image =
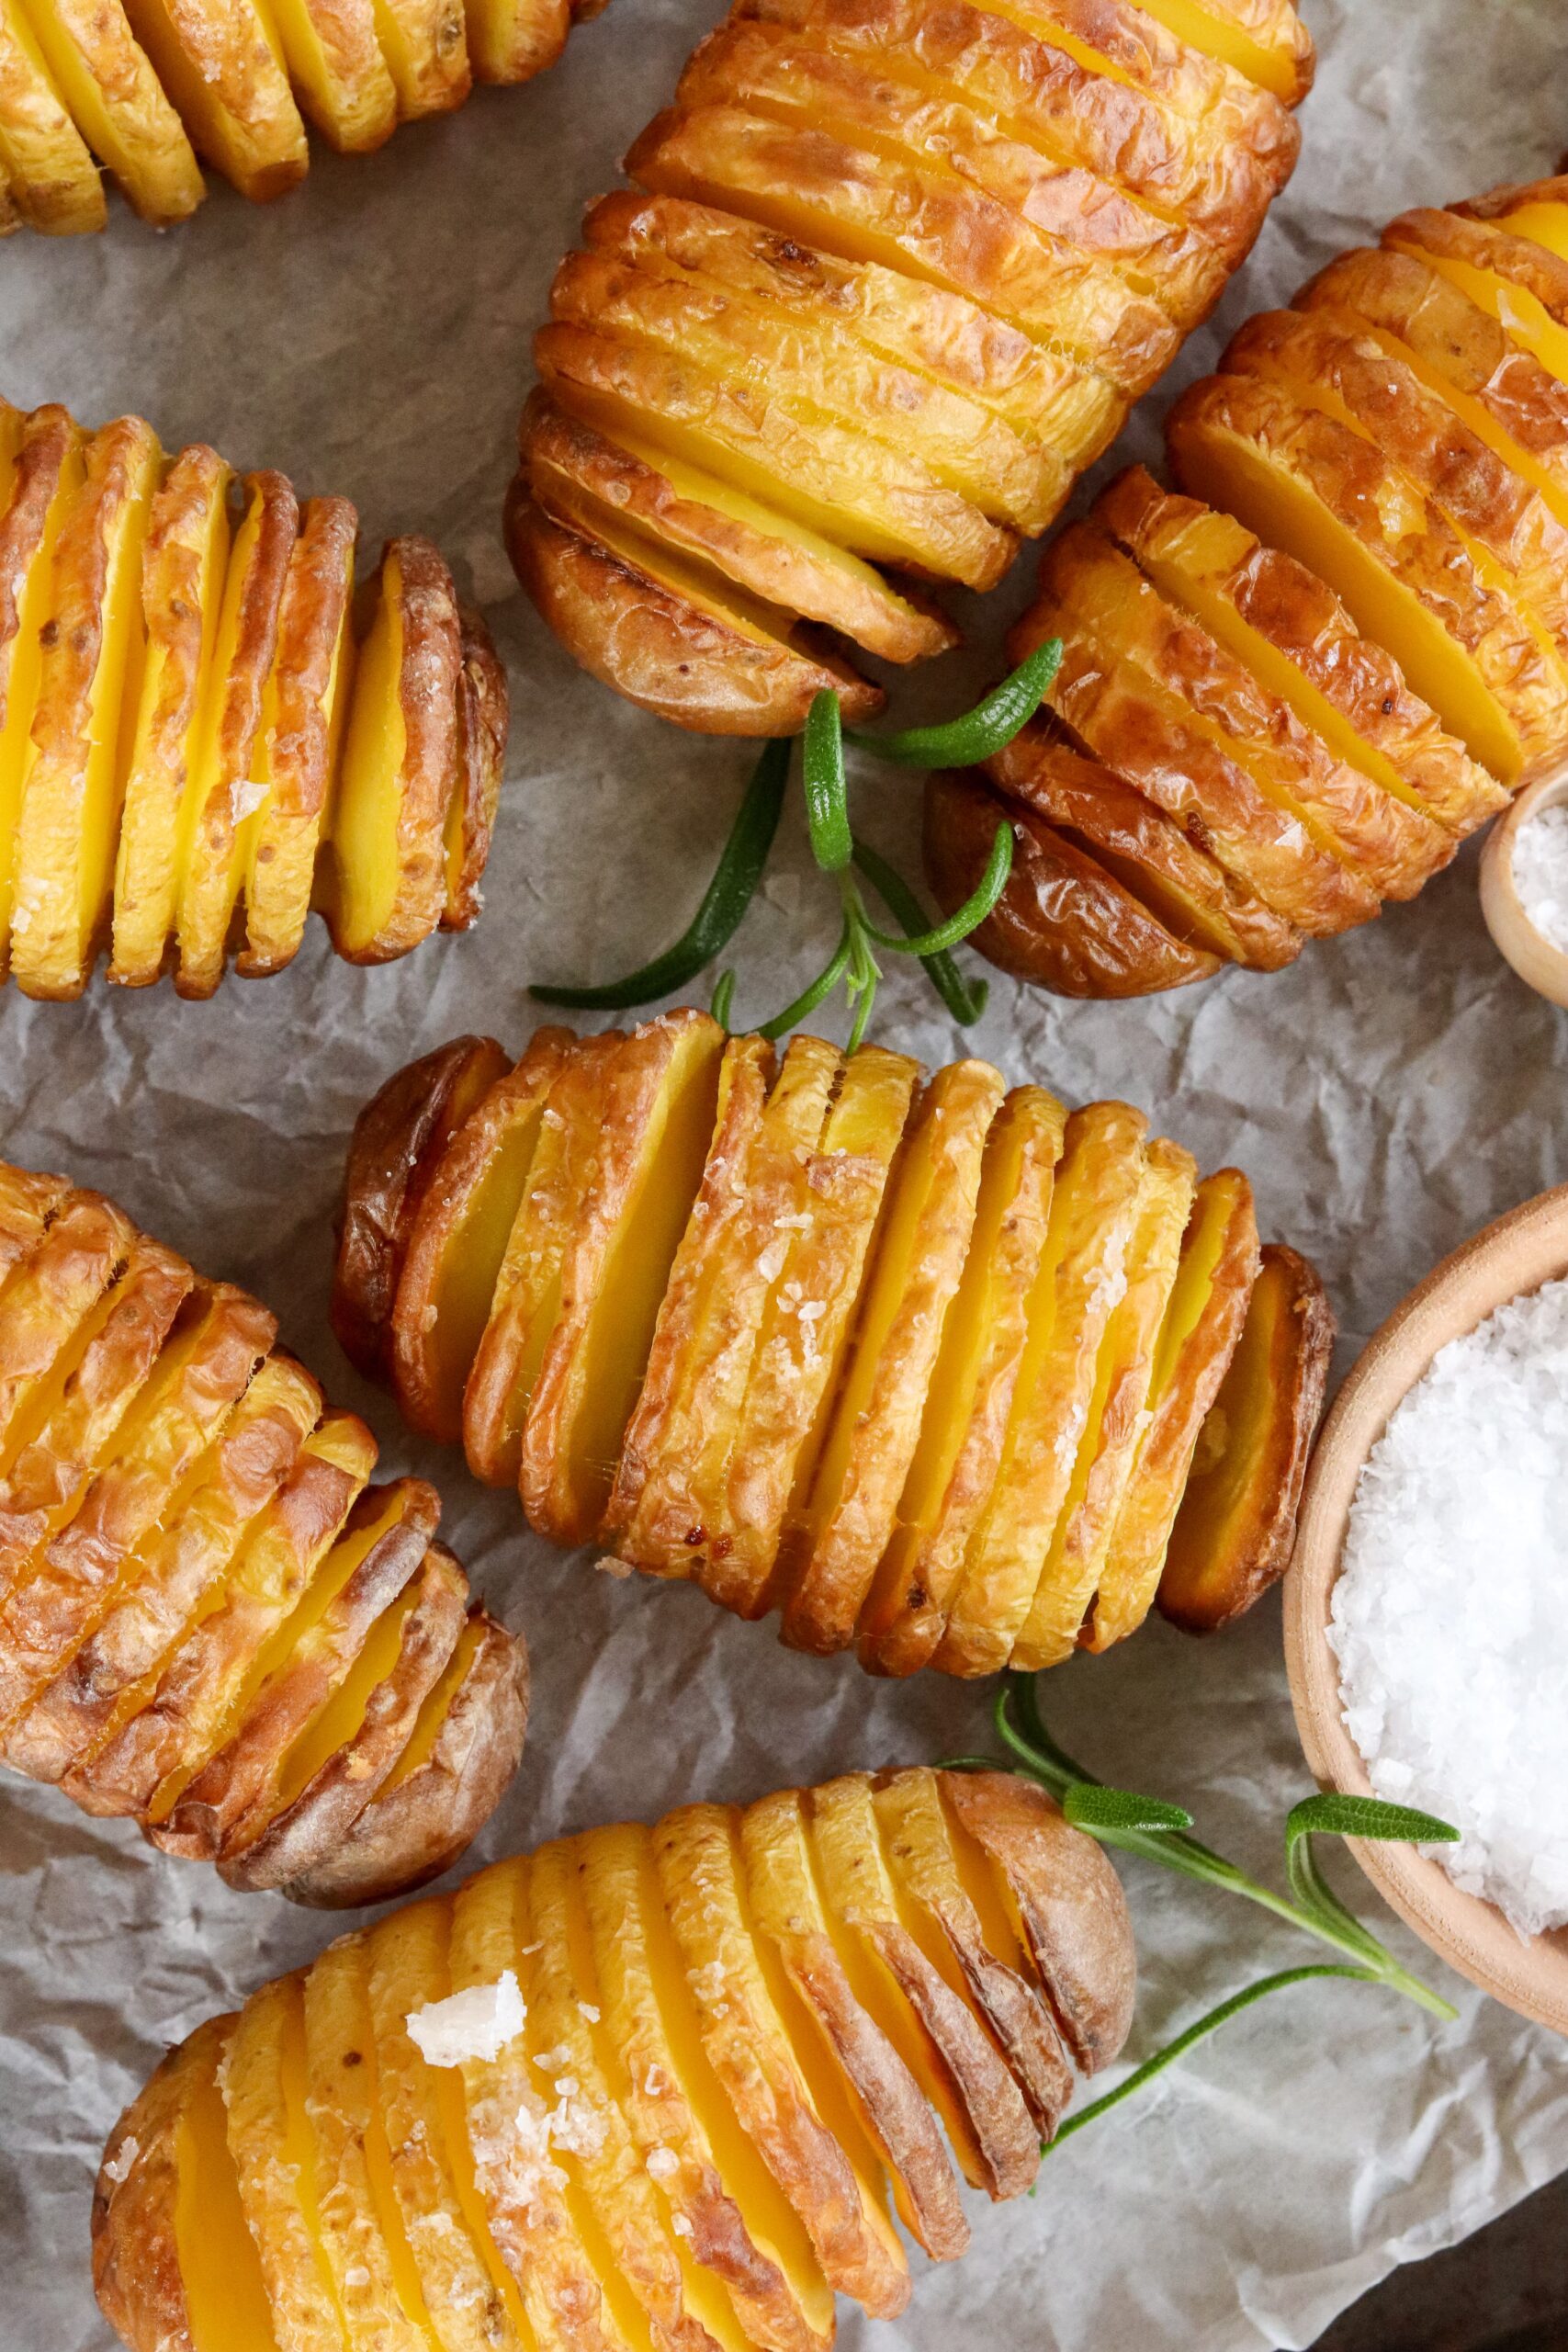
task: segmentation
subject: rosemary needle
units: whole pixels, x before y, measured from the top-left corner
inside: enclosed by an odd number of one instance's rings
[[[855,729],[845,730],[848,741],[889,763],[930,770],[979,764],[1004,748],[1037,711],[1058,671],[1063,654],[1061,639],[1047,639],[968,712],[949,722],[882,736]]]

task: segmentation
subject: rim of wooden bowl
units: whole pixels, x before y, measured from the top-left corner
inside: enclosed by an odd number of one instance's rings
[[[1483,916],[1495,945],[1517,974],[1528,986],[1554,1004],[1568,1009],[1568,955],[1553,946],[1529,920],[1513,877],[1513,851],[1519,830],[1540,810],[1568,801],[1568,764],[1545,775],[1521,792],[1506,813],[1493,825],[1482,851],[1479,892]]]
[[[1444,1343],[1470,1330],[1504,1302],[1568,1272],[1568,1187],[1567,1183],[1526,1202],[1462,1244],[1413,1291],[1374,1335],[1341,1388],[1317,1443],[1304,1490],[1292,1560],[1283,1587],[1286,1663],[1298,1731],[1309,1767],[1323,1787],[1360,1795],[1373,1794],[1366,1767],[1341,1718],[1338,1664],[1327,1639],[1331,1603],[1359,1473],[1391,1414]],[[1370,1881],[1429,1948],[1462,1975],[1518,2013],[1568,2036],[1568,1928],[1524,1939],[1495,1905],[1456,1888],[1440,1864],[1408,1847],[1350,1839],[1345,1841]]]

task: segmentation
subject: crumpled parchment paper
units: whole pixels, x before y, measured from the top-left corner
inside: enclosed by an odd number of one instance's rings
[[[476,1858],[595,1822],[981,1744],[988,1692],[929,1675],[903,1687],[784,1652],[691,1590],[612,1579],[531,1538],[513,1505],[407,1434],[345,1367],[325,1327],[332,1209],[353,1115],[394,1066],[466,1027],[524,1039],[530,978],[605,976],[664,944],[697,899],[750,759],[744,747],[688,739],[629,709],[574,671],[512,586],[498,526],[532,330],[584,199],[614,181],[615,158],[665,96],[714,0],[617,0],[550,74],[346,162],[317,150],[306,188],[264,211],[217,187],[195,223],[160,239],[116,207],[108,235],[65,244],[14,238],[0,254],[5,394],[66,401],[85,421],[141,409],[173,447],[194,437],[359,502],[369,539],[405,527],[435,535],[488,610],[511,668],[515,712],[506,797],[479,930],[371,974],[336,964],[319,932],[281,979],[228,986],[210,1006],[96,989],[75,1008],[0,1000],[0,1150],[102,1187],[206,1271],[249,1283],[280,1313],[284,1338],[383,1438],[387,1465],[434,1477],[476,1585],[532,1641],[536,1702],[525,1765]],[[1394,2265],[1461,2237],[1568,2163],[1568,2051],[1450,1982],[1461,2017],[1443,2029],[1387,1994],[1329,1983],[1280,1996],[1048,2162],[1034,2199],[975,2213],[976,2245],[962,2265],[919,2273],[909,2314],[880,2332],[847,2314],[842,2341],[912,2352],[994,2344],[1087,2352],[1244,2352],[1308,2346],[1335,2312]],[[1506,972],[1482,926],[1472,851],[1411,904],[1269,978],[1235,974],[1164,1001],[1073,1006],[998,979],[979,1031],[961,1040],[916,971],[886,984],[877,1032],[934,1061],[969,1046],[1074,1100],[1124,1093],[1213,1166],[1237,1159],[1258,1185],[1264,1227],[1317,1258],[1345,1327],[1344,1361],[1432,1261],[1492,1216],[1567,1174],[1568,1026]],[[86,2255],[90,2188],[103,2136],[167,2042],[327,1941],[334,1924],[152,1853],[127,1826],[93,1823],[52,1793],[7,1781],[0,1791],[0,2318],[5,2352],[100,2352]],[[1213,360],[1228,329],[1399,209],[1549,170],[1566,142],[1561,0],[1305,0],[1322,55],[1300,169],[1221,311],[1121,446],[1152,458],[1161,401]],[[1206,1645],[1152,1623],[1132,1644],[1048,1678],[1057,1736],[1104,1776],[1188,1800],[1207,1837],[1256,1870],[1275,1870],[1282,1814],[1309,1782],[1292,1734],[1275,1600]],[[1126,1869],[1143,1962],[1134,2058],[1241,1982],[1316,1952],[1260,1912],[1139,1866]],[[836,920],[793,812],[741,941],[737,1016],[766,1017],[824,960]],[[976,619],[975,649],[900,688],[903,714],[951,712],[987,674],[1032,569],[1028,560]],[[919,788],[887,770],[861,782],[856,818],[913,871]],[[1425,1958],[1343,1862],[1352,1897],[1416,1965]]]

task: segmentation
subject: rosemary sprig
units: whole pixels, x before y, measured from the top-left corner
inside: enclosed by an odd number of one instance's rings
[[[1334,1948],[1341,1959],[1280,1971],[1244,1987],[1197,2019],[1112,2089],[1067,2118],[1049,2144],[1053,2148],[1133,2095],[1225,2022],[1271,1994],[1316,1976],[1338,1976],[1385,1986],[1446,2021],[1457,2014],[1451,2004],[1404,1968],[1382,1942],[1351,1913],[1325,1880],[1312,1841],[1320,1834],[1419,1843],[1452,1842],[1459,1831],[1431,1815],[1377,1800],[1334,1793],[1311,1795],[1292,1807],[1283,1830],[1288,1897],[1258,1881],[1191,1835],[1192,1816],[1179,1805],[1103,1784],[1062,1750],[1045,1727],[1032,1678],[1009,1676],[998,1696],[992,1719],[1005,1756],[947,1758],[945,1770],[1010,1770],[1037,1781],[1057,1798],[1067,1819],[1105,1845],[1137,1853],[1166,1869],[1242,1896]]]
[[[998,752],[1037,711],[1060,663],[1061,642],[1051,639],[969,711],[944,724],[879,736],[843,729],[838,696],[826,689],[813,699],[803,737],[803,772],[808,831],[815,863],[838,884],[841,919],[839,938],[829,961],[790,1006],[757,1026],[767,1037],[778,1037],[816,1011],[842,983],[852,1014],[851,1048],[863,1041],[882,973],[877,950],[917,956],[956,1022],[968,1026],[979,1018],[988,997],[986,981],[965,982],[951,953],[994,909],[1011,872],[1011,827],[999,822],[986,869],[971,898],[943,922],[932,923],[908,883],[852,831],[844,756],[845,740],[895,765],[924,768],[974,764]],[[539,1001],[572,1009],[621,1010],[647,1004],[684,987],[722,951],[738,929],[766,868],[787,786],[792,744],[781,739],[764,747],[703,899],[687,931],[664,953],[619,979],[593,986],[535,985],[529,991]],[[734,969],[721,970],[712,994],[713,1014],[728,1028],[736,985]],[[864,877],[900,928],[887,932],[871,920],[856,876]]]

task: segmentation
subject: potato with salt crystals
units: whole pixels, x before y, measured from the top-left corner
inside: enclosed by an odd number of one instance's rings
[[[0,0],[0,153],[18,220],[46,234],[64,235],[91,232],[105,226],[107,211],[101,183],[91,154],[50,71],[21,0]]]
[[[279,971],[298,951],[312,902],[321,906],[345,956],[371,963],[403,954],[436,928],[465,929],[475,921],[497,808],[507,726],[506,682],[481,620],[462,609],[443,559],[424,539],[391,541],[355,627],[352,594],[357,516],[340,498],[299,503],[288,481],[270,471],[246,476],[235,514],[231,469],[199,445],[168,459],[143,422],[127,417],[86,437],[58,407],[24,414],[0,402],[0,549],[15,586],[0,611],[0,966],[28,995],[62,1000],[81,995],[103,950],[113,982],[144,987],[169,969],[182,996],[211,996],[233,956],[247,977]]]
[[[419,1481],[370,1489],[376,1445],[354,1417],[328,1413],[310,1376],[275,1349],[275,1319],[243,1291],[205,1283],[95,1194],[0,1169],[0,1758],[11,1769],[60,1786],[90,1814],[131,1817],[164,1850],[212,1860],[232,1885],[276,1887],[303,1902],[352,1905],[407,1887],[446,1866],[481,1825],[517,1763],[525,1716],[526,1663],[520,1645],[469,1602],[462,1570],[433,1538],[440,1505]]]
[[[1048,817],[1050,833],[1015,822],[1025,858],[976,944],[1005,967],[1065,992],[1122,995],[1172,985],[1172,940],[1261,968],[1174,886],[1171,832],[1127,817],[1129,793],[1186,831],[1189,852],[1225,868],[1234,901],[1314,936],[1365,920],[1385,898],[1409,898],[1515,790],[1560,759],[1568,738],[1568,613],[1562,584],[1568,523],[1568,180],[1559,178],[1399,218],[1380,249],[1342,255],[1303,289],[1292,310],[1255,317],[1233,339],[1215,375],[1188,388],[1166,420],[1175,493],[1134,468],[1113,482],[1042,566],[1043,595],[1014,633],[1015,651],[1061,632],[1066,654],[1052,697],[1066,738],[1031,729],[991,765],[1004,800]],[[972,889],[987,805],[976,782],[935,778],[928,788],[928,870],[947,908]],[[1058,767],[1063,755],[1089,750],[1110,781],[1066,813]]]
[[[948,2120],[959,2162],[996,2199],[1027,2189],[1073,2079],[1113,2060],[1128,2028],[1135,1962],[1124,1898],[1111,1862],[1036,1787],[1001,1776],[893,1770],[780,1793],[746,1808],[691,1805],[648,1828],[627,1825],[559,1839],[337,1941],[306,1970],[266,1985],[171,2052],[111,2134],[94,2201],[94,2277],[104,2312],[131,2352],[427,2346],[434,2333],[455,2352],[520,2352],[530,2344],[625,2352],[653,2340],[698,2351],[827,2352],[836,2286],[884,2314],[901,2311],[911,2292],[908,2259],[886,2209],[889,2187],[932,2259],[953,2259],[969,2238],[939,2119]],[[454,1991],[473,2005],[467,2027],[439,2013]]]
[[[855,1646],[870,1671],[985,1673],[1125,1634],[1146,1614],[1203,1419],[1237,1344],[1258,1263],[1249,1192],[1234,1170],[1199,1184],[1189,1157],[1125,1104],[1096,1104],[1072,1116],[1037,1087],[1012,1090],[985,1063],[957,1063],[924,1084],[917,1064],[881,1048],[724,1035],[708,1014],[686,1010],[596,1038],[544,1029],[510,1071],[494,1040],[459,1039],[395,1074],[360,1115],[345,1173],[333,1317],[361,1368],[386,1381],[414,1427],[463,1448],[477,1475],[517,1488],[529,1523],[559,1543],[589,1543],[649,1574],[692,1579],[737,1615],[780,1613],[783,1640],[824,1655]]]
[[[1297,150],[1292,107],[1310,82],[1311,45],[1287,0],[1222,8],[1173,0],[1153,13],[1108,0],[1006,13],[914,0],[740,0],[691,57],[671,106],[634,142],[626,166],[638,191],[599,200],[558,278],[535,356],[548,396],[525,411],[507,528],[515,568],[547,621],[581,665],[630,699],[698,732],[797,732],[816,690],[836,685],[852,716],[875,706],[876,690],[834,651],[834,639],[892,661],[921,659],[953,635],[902,576],[986,587],[1001,576],[1022,534],[1043,530],[1247,251]]]

